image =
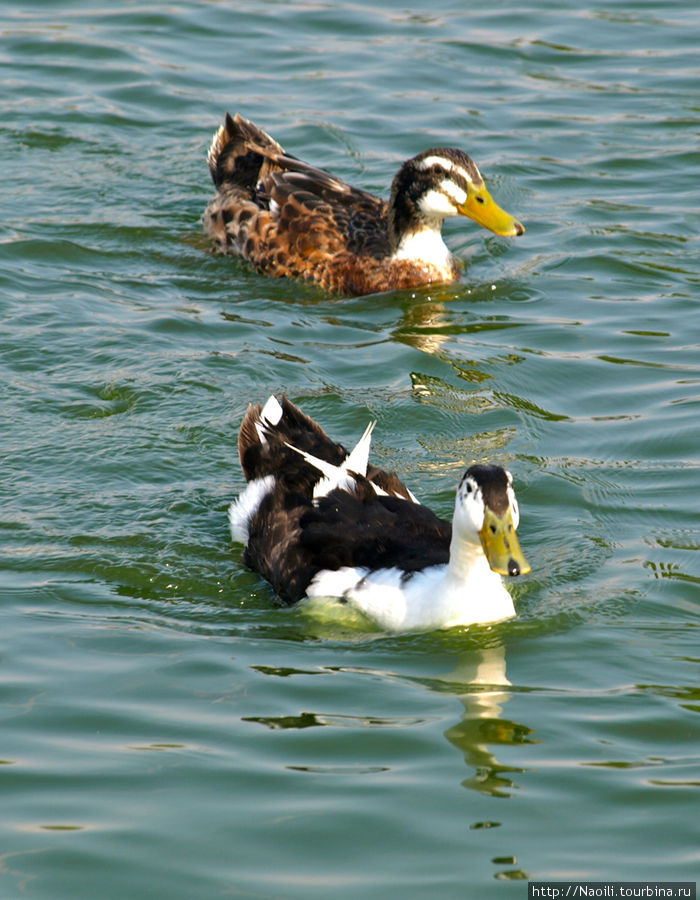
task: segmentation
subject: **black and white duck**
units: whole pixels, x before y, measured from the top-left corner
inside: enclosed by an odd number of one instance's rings
[[[428,149],[403,163],[393,180],[389,202],[349,185],[342,180],[285,152],[274,139],[245,118],[226,115],[224,123],[215,133],[208,152],[208,163],[216,191],[203,216],[204,227],[219,250],[251,262],[259,272],[270,276],[299,278],[335,293],[361,295],[456,280],[462,267],[442,240],[442,224],[447,217],[466,216],[499,235],[514,236],[524,234],[524,226],[497,205],[488,192],[477,165],[462,150],[440,147]]]
[[[496,465],[474,465],[467,469],[457,490],[452,524],[419,503],[399,478],[368,463],[372,424],[351,452],[329,438],[318,424],[287,399],[271,396],[264,406],[251,404],[242,422],[238,441],[240,461],[248,485],[228,510],[233,540],[245,544],[244,561],[270,583],[284,604],[330,597],[355,608],[387,631],[425,630],[499,621],[515,616],[514,603],[500,576],[516,576],[530,571],[517,539],[519,513],[510,473]]]

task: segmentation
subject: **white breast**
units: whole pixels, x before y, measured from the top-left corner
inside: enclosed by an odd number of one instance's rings
[[[452,273],[452,255],[443,240],[439,231],[431,228],[426,228],[419,231],[406,235],[402,239],[393,256],[393,260],[408,260],[433,266],[444,271],[445,277],[450,277]]]

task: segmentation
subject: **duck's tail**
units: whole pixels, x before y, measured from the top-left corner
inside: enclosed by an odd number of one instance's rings
[[[287,498],[291,498],[290,507],[298,505],[300,496],[312,502],[315,486],[330,473],[346,474],[341,465],[348,455],[344,447],[332,441],[314,421],[283,396],[281,404],[273,394],[262,407],[259,403],[249,405],[239,431],[238,446],[242,470],[248,483],[246,488],[229,509],[229,518],[233,540],[247,544],[249,523],[268,494],[277,492],[283,506]]]
[[[238,442],[239,456],[244,475],[248,481],[270,475],[283,479],[291,477],[298,479],[302,474],[300,470],[308,470],[308,475],[302,479],[311,486],[320,477],[318,469],[306,457],[318,458],[333,467],[340,466],[349,454],[341,444],[333,442],[318,424],[283,396],[281,404],[273,394],[262,408],[259,403],[250,405],[241,425]]]
[[[282,147],[267,134],[252,123],[238,114],[233,117],[227,113],[223,124],[216,131],[210,145],[207,158],[212,179],[217,188],[226,185],[234,185],[251,191],[263,177],[276,168],[275,160],[285,155]]]
[[[351,473],[368,478],[377,493],[385,493],[417,502],[416,498],[394,473],[385,472],[368,462],[373,423],[369,425],[353,450],[349,453],[342,444],[334,442],[319,425],[284,396],[280,403],[273,394],[262,407],[259,403],[250,405],[241,425],[238,442],[239,456],[243,472],[248,482],[272,476],[287,487],[310,498],[324,496],[336,487],[348,488],[352,480]]]

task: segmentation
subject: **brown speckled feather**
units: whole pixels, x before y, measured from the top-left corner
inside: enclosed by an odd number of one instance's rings
[[[387,214],[387,202],[348,185],[324,170],[309,165],[284,152],[280,145],[250,122],[237,115],[233,118],[227,114],[225,123],[214,136],[207,160],[217,192],[204,213],[204,226],[220,251],[248,260],[262,273],[270,276],[299,278],[315,283],[332,292],[358,295],[446,280],[444,271],[410,260],[392,260]],[[456,278],[460,267],[455,263],[450,277]]]

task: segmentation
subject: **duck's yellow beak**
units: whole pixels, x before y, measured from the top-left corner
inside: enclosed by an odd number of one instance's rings
[[[500,574],[513,576],[530,573],[531,569],[520,547],[510,508],[501,517],[488,508],[485,512],[483,525],[479,533],[484,551],[492,570]]]
[[[525,230],[524,226],[516,219],[497,205],[484,185],[477,187],[471,184],[466,201],[457,208],[459,213],[472,219],[482,226],[500,235],[509,236],[518,236],[523,234]]]

